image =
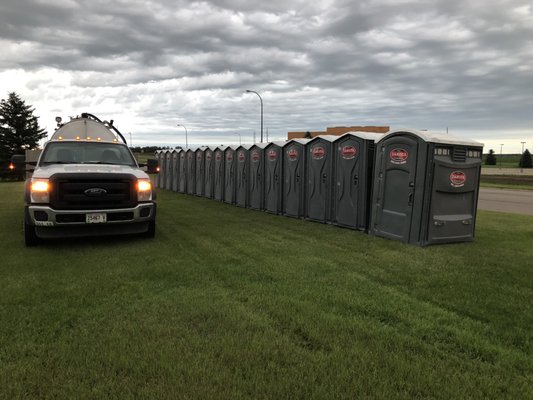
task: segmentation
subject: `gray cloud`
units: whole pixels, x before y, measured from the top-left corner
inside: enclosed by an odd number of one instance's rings
[[[533,7],[521,0],[507,0],[492,4],[479,0],[419,1],[371,0],[356,2],[345,0],[323,0],[311,2],[300,0],[269,1],[227,0],[194,2],[184,1],[148,1],[8,0],[0,3],[0,44],[4,51],[0,63],[0,82],[3,98],[11,89],[21,93],[43,114],[41,121],[51,128],[54,115],[60,109],[66,116],[86,111],[113,116],[143,142],[171,143],[178,121],[192,127],[198,143],[221,139],[235,140],[234,132],[258,132],[258,98],[242,92],[253,88],[261,93],[265,102],[265,123],[274,137],[280,138],[293,129],[323,129],[327,126],[377,124],[443,130],[450,126],[457,133],[483,140],[513,140],[532,126],[530,89],[533,85]]]

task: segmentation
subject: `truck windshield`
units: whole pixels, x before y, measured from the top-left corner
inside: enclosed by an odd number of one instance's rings
[[[130,151],[125,145],[113,143],[85,142],[54,142],[47,145],[41,157],[39,165],[59,164],[106,164],[121,165],[136,166],[136,163]]]

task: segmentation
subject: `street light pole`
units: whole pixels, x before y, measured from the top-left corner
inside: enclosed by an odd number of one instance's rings
[[[500,144],[500,156],[499,165],[499,169],[501,169],[502,155],[502,151],[504,144]]]
[[[261,137],[261,143],[263,143],[263,101],[261,96],[255,91],[250,90],[246,90],[247,93],[253,93],[257,95],[259,97],[261,106],[261,134],[260,139]]]
[[[177,126],[180,126],[184,128],[185,130],[186,147],[187,150],[188,148],[188,132],[186,126],[182,124],[177,124]]]

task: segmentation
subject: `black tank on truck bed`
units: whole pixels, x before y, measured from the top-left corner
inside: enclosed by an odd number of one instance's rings
[[[24,226],[25,242],[27,246],[36,246],[43,239],[82,236],[95,236],[121,234],[141,234],[148,237],[155,236],[156,216],[155,194],[149,175],[143,171],[128,147],[124,138],[111,123],[103,122],[93,115],[85,113],[64,124],[58,123],[58,127],[51,139],[45,145],[31,177],[26,181]],[[156,173],[157,163],[149,160],[147,173]]]

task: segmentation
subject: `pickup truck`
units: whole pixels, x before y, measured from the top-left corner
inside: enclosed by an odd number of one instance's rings
[[[102,121],[92,114],[84,113],[64,124],[57,117],[58,127],[52,137],[44,146],[31,177],[26,180],[25,191],[24,236],[26,246],[35,246],[42,242],[42,239],[123,234],[138,234],[154,238],[156,225],[156,209],[155,194],[148,173],[156,173],[158,169],[156,160],[148,160],[148,165],[139,165],[128,147],[122,134],[113,126],[113,122]],[[140,167],[147,167],[147,172],[143,171]]]

